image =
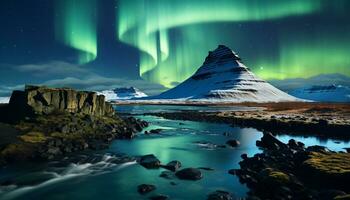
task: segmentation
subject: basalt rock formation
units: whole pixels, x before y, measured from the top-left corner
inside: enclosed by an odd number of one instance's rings
[[[231,170],[229,172],[230,174],[237,175],[241,183],[245,183],[250,190],[248,193],[248,199],[311,199],[309,200],[318,199],[349,199],[349,194],[350,190],[348,185],[348,181],[350,176],[349,168],[350,158],[350,154],[342,152],[333,152],[322,146],[310,146],[306,148],[304,144],[291,139],[287,144],[283,143],[276,138],[271,134],[266,132],[260,141],[256,143],[258,147],[262,148],[263,152],[256,154],[252,157],[242,156],[243,160],[239,164],[241,169]]]
[[[22,161],[45,160],[57,159],[66,156],[70,153],[87,149],[93,150],[107,148],[113,139],[130,139],[134,137],[134,133],[141,131],[144,127],[148,126],[147,122],[130,117],[125,119],[120,118],[115,112],[111,104],[107,103],[103,95],[98,95],[94,92],[81,91],[65,88],[52,88],[33,86],[26,86],[24,91],[14,91],[8,105],[4,105],[0,107],[0,121],[6,124],[0,126],[0,140],[5,141],[0,144],[0,166],[9,163],[18,163]],[[4,125],[8,126],[14,130],[15,134],[4,134]]]
[[[20,111],[15,113],[18,114],[30,115],[37,114],[50,114],[56,112],[64,112],[86,114],[96,116],[110,116],[114,115],[114,111],[110,103],[105,102],[105,97],[102,95],[97,95],[95,92],[79,91],[67,88],[51,88],[36,86],[26,86],[24,91],[14,91],[10,99],[9,106],[10,110]]]

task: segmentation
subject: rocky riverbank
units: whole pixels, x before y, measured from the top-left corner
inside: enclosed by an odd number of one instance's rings
[[[149,113],[149,115],[154,115],[170,119],[181,120],[202,121],[220,123],[226,123],[241,127],[251,127],[259,130],[277,133],[283,133],[305,135],[312,135],[329,138],[350,139],[350,112],[350,105],[334,104],[326,104],[322,105],[310,103],[303,103],[303,104],[290,105],[283,107],[273,104],[262,104],[262,109],[254,111],[236,111],[206,112],[188,111],[169,113]],[[255,107],[260,105],[254,104]]]
[[[14,91],[9,104],[0,108],[2,114],[0,120],[3,122],[0,127],[1,131],[0,137],[2,141],[0,148],[0,164],[13,163],[18,163],[22,161],[45,160],[56,159],[67,155],[71,153],[88,149],[96,150],[106,148],[110,144],[113,139],[130,139],[134,137],[136,132],[140,131],[149,124],[148,123],[131,117],[123,119],[116,115],[111,105],[104,100],[104,96],[100,96],[95,93],[91,92],[76,91],[71,89],[53,89],[45,87],[27,86],[24,91]],[[10,129],[13,134],[6,134]]]
[[[350,189],[348,182],[350,175],[350,154],[342,152],[333,152],[322,146],[311,146],[306,148],[303,143],[291,140],[286,144],[281,142],[269,133],[264,133],[262,139],[255,144],[263,149],[263,153],[257,154],[250,158],[245,154],[241,155],[243,160],[239,163],[241,168],[236,170],[231,170],[228,172],[238,176],[241,182],[246,184],[250,189],[249,198],[254,199],[326,199],[350,199]]]

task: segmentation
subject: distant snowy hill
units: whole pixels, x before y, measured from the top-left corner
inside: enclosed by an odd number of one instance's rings
[[[113,90],[105,90],[97,93],[100,94],[101,96],[101,94],[105,96],[107,101],[120,100],[125,100],[139,98],[143,97],[147,97],[147,95],[139,90],[139,89],[132,87],[128,87],[130,88],[117,88]]]
[[[0,104],[9,103],[10,97],[0,97]]]
[[[201,67],[189,78],[174,88],[167,91],[157,96],[151,97],[147,99],[162,100],[160,99],[207,101],[244,102],[271,102],[294,101],[298,101],[300,100],[276,88],[270,84],[254,75],[241,61],[237,54],[227,47],[223,45],[219,45],[215,50],[209,53]]]
[[[336,85],[340,85],[350,87],[350,77],[343,74],[340,74],[336,73],[334,74],[321,74],[314,76],[306,78],[296,78],[280,80],[269,80],[270,84],[271,83],[282,90],[288,92],[288,93],[294,90],[302,88],[306,88],[318,85],[318,86],[322,85],[323,86]]]
[[[313,86],[294,90],[289,93],[292,95],[301,98],[309,100],[324,102],[350,102],[350,88],[346,86],[336,85],[329,85],[325,86]]]

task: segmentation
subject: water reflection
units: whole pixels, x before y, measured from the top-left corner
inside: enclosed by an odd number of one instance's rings
[[[136,192],[137,185],[145,183],[157,185],[157,190],[152,194],[164,194],[169,195],[171,199],[205,199],[208,193],[217,189],[229,191],[240,197],[246,196],[247,188],[238,181],[237,177],[228,174],[228,169],[238,168],[241,160],[240,155],[246,152],[250,157],[261,151],[255,145],[256,140],[261,139],[262,133],[256,129],[232,127],[226,124],[219,124],[200,122],[169,120],[153,116],[139,115],[150,110],[165,111],[166,109],[179,110],[184,109],[184,107],[168,106],[123,106],[116,109],[125,113],[132,112],[138,117],[151,123],[147,130],[158,128],[162,129],[161,134],[147,135],[140,133],[134,140],[115,140],[109,149],[100,153],[110,153],[115,154],[124,153],[131,156],[150,154],[156,155],[163,164],[173,160],[180,160],[184,167],[204,167],[213,168],[213,171],[203,171],[204,179],[197,181],[170,180],[159,177],[160,173],[165,169],[148,170],[137,164],[132,164],[117,170],[108,169],[105,173],[88,173],[41,187],[17,196],[12,199],[39,199],[44,198],[54,200],[64,199],[68,200],[83,199],[131,199],[148,199],[150,195],[142,196]],[[349,144],[347,142],[331,140],[320,140],[314,137],[305,137],[285,135],[279,135],[279,139],[285,142],[292,138],[303,142],[307,145],[323,145],[333,150],[341,150]],[[20,169],[7,169],[0,171],[0,180],[24,175],[38,171],[43,172],[49,170],[43,166],[39,167],[34,165]],[[195,143],[199,141],[205,141],[212,144],[223,145],[230,139],[237,139],[242,144],[236,148],[222,148],[208,149]],[[195,107],[188,106],[192,109],[204,109]],[[170,181],[174,181],[177,185],[171,185]],[[224,136],[225,131],[230,136]],[[103,171],[105,169],[97,168],[97,170]],[[0,198],[4,196],[0,191]]]

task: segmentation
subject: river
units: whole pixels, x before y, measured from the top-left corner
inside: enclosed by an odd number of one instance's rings
[[[247,153],[249,157],[261,151],[255,145],[256,140],[261,139],[262,133],[256,129],[232,127],[226,124],[222,124],[188,121],[170,120],[143,114],[153,112],[174,112],[182,110],[212,111],[223,110],[237,110],[258,109],[260,108],[231,107],[173,106],[147,105],[149,106],[117,106],[116,111],[124,115],[131,114],[136,117],[150,122],[150,126],[144,130],[162,129],[161,134],[146,135],[140,132],[134,140],[115,140],[108,149],[101,151],[91,151],[79,154],[72,158],[68,158],[63,161],[37,164],[30,164],[23,166],[9,167],[0,170],[0,183],[9,182],[0,187],[0,199],[43,199],[58,200],[63,199],[67,200],[86,199],[147,199],[154,194],[163,194],[168,196],[172,199],[206,199],[207,194],[216,190],[224,190],[232,193],[237,197],[244,197],[248,190],[245,185],[239,183],[238,178],[227,173],[229,169],[239,168],[240,154]],[[206,167],[214,170],[203,170],[203,179],[196,181],[190,181],[180,180],[176,178],[170,179],[159,177],[160,173],[167,170],[161,168],[154,170],[146,169],[136,163],[132,157],[153,153],[163,164],[176,159],[182,163],[182,168],[189,167]],[[321,139],[314,137],[291,136],[286,133],[277,137],[286,143],[291,137],[308,145],[320,145],[325,146],[332,150],[343,151],[349,144],[345,141]],[[156,185],[157,189],[151,193],[146,195],[137,194],[137,186],[144,183]],[[238,139],[241,144],[236,148],[217,148],[215,144],[221,145],[230,139]]]

